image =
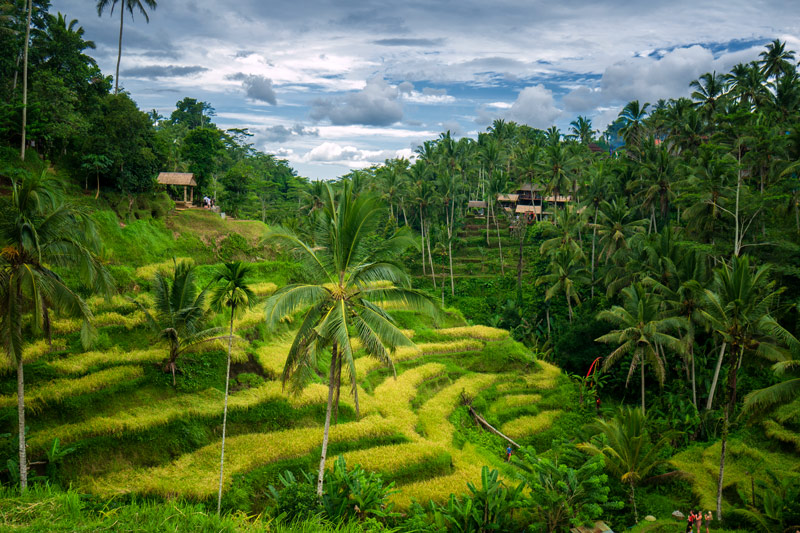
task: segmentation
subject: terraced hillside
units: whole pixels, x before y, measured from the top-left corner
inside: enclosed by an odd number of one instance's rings
[[[205,502],[216,496],[223,402],[225,345],[217,340],[182,359],[176,387],[161,367],[168,350],[145,329],[143,313],[126,297],[119,296],[107,301],[96,297],[90,300],[101,335],[94,350],[81,353],[78,322],[56,318],[53,347],[43,342],[32,343],[26,353],[26,382],[29,446],[37,472],[101,497],[180,496]],[[457,311],[447,311],[437,324],[430,318],[403,311],[393,313],[416,345],[395,352],[396,378],[372,359],[360,356],[355,363],[359,383],[360,417],[356,417],[351,398],[343,396],[337,424],[331,431],[330,457],[343,453],[349,464],[359,464],[396,482],[400,491],[392,497],[398,508],[407,509],[412,499],[444,501],[451,493],[465,492],[467,481],[478,481],[484,464],[503,470],[504,440],[478,429],[462,404],[466,398],[488,421],[518,441],[546,449],[561,424],[574,424],[577,414],[562,411],[575,400],[558,368],[536,360],[503,330],[480,326],[468,326]],[[234,344],[233,391],[230,398],[225,477],[225,503],[229,508],[260,509],[269,486],[284,469],[313,468],[319,459],[327,389],[320,379],[295,396],[283,391],[279,378],[292,335],[291,324],[274,333],[265,332],[260,305],[234,323],[239,338]],[[0,382],[0,432],[11,432],[16,419],[15,381],[12,369],[5,367]],[[146,287],[154,272],[170,268],[171,262],[139,268],[135,273],[139,287]],[[276,289],[264,264],[254,290],[263,298]],[[145,291],[132,295],[145,306],[153,305],[151,296]],[[3,457],[13,457],[12,443],[7,439]],[[224,325],[224,315],[214,319]]]

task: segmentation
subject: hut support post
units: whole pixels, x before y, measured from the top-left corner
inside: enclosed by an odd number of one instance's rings
[[[185,204],[187,200],[187,188],[185,185],[183,188],[183,200]]]

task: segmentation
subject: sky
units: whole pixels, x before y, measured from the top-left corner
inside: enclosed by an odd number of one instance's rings
[[[237,0],[159,0],[156,10],[148,10],[149,24],[139,12],[126,14],[119,82],[145,112],[154,109],[168,117],[177,101],[187,96],[210,103],[217,113],[213,120],[221,128],[249,128],[255,148],[288,160],[301,176],[324,180],[395,157],[412,157],[415,147],[449,129],[455,137],[476,136],[499,117],[543,129],[555,124],[564,132],[579,114],[590,118],[601,132],[631,99],[649,102],[689,95],[689,82],[707,71],[727,72],[734,64],[757,59],[765,44],[778,37],[791,49],[800,51],[800,6],[796,0],[673,0],[669,2],[630,0],[489,0],[379,2],[372,0]],[[106,75],[115,73],[119,25],[118,10],[99,17],[91,0],[53,0],[51,10],[77,19],[97,48],[91,52]]]

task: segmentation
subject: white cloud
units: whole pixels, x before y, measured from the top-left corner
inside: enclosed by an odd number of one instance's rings
[[[376,150],[360,149],[351,145],[342,145],[331,142],[324,142],[301,156],[294,156],[295,161],[306,163],[315,163],[345,166],[349,168],[362,168],[383,163],[386,159],[403,157],[412,160],[417,156],[410,148],[395,150],[388,149],[382,150]]]
[[[508,119],[531,126],[535,128],[546,128],[552,125],[555,119],[561,115],[561,111],[556,107],[552,92],[541,84],[533,86],[527,87],[520,92],[516,100],[508,109],[505,114]]]
[[[332,124],[336,125],[359,124],[382,126],[393,124],[402,119],[403,113],[402,103],[399,98],[400,92],[396,86],[391,86],[381,78],[372,78],[367,80],[364,89],[358,92],[349,93],[339,97],[323,98],[314,100],[310,115],[313,120],[329,119]]]

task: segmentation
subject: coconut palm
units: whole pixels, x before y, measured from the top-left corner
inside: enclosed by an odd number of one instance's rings
[[[796,72],[794,64],[795,58],[794,51],[786,50],[786,43],[777,39],[766,45],[766,50],[759,54],[761,67],[761,71],[767,79]]]
[[[637,218],[635,210],[629,207],[624,199],[614,199],[610,202],[602,201],[599,207],[599,220],[592,225],[599,238],[598,244],[600,248],[599,258],[609,261],[620,251],[628,249],[632,239],[636,234],[643,233],[646,224],[645,220]]]
[[[781,291],[768,279],[769,269],[765,266],[753,268],[747,256],[733,256],[730,265],[724,264],[715,271],[712,289],[705,289],[705,304],[702,314],[723,342],[723,348],[719,357],[712,382],[708,405],[711,405],[721,366],[725,357],[725,346],[728,346],[727,361],[728,372],[727,381],[728,401],[723,409],[723,423],[720,466],[717,496],[717,518],[721,520],[721,503],[727,443],[731,417],[736,401],[738,371],[745,356],[754,355],[777,361],[785,359],[785,354],[778,348],[781,342],[791,342],[793,338],[770,314]]]
[[[226,309],[230,311],[230,325],[229,329],[225,389],[221,451],[220,472],[217,513],[220,513],[221,503],[225,445],[227,414],[233,333],[234,320],[237,313],[252,306],[255,297],[249,285],[248,278],[252,271],[252,267],[240,261],[223,264],[218,270],[213,281],[216,285],[212,291],[210,300],[211,308],[220,313]]]
[[[626,145],[634,145],[638,143],[642,133],[644,120],[647,116],[647,109],[650,105],[648,102],[641,106],[638,100],[633,100],[624,106],[622,110],[619,114],[619,119],[621,120],[622,126],[619,132],[625,140]]]
[[[32,0],[28,0],[27,6],[26,31],[25,32],[23,70],[23,92],[22,115],[21,147],[20,156],[21,160],[25,161],[26,137],[27,115],[27,96],[28,74],[28,65],[31,21],[32,15]]]
[[[668,437],[664,436],[653,444],[646,428],[646,418],[644,412],[638,409],[620,407],[611,420],[600,420],[589,426],[602,434],[605,440],[578,444],[579,449],[593,455],[602,456],[609,471],[630,487],[630,498],[634,511],[635,519],[638,523],[638,512],[635,499],[635,488],[641,481],[645,480],[653,469],[665,462],[657,457],[661,450],[668,442]]]
[[[695,100],[694,106],[701,110],[707,119],[710,120],[716,110],[718,100],[724,95],[725,85],[725,77],[712,71],[712,73],[703,73],[698,79],[691,82],[690,87],[694,89],[690,96]]]
[[[427,297],[409,287],[409,280],[397,264],[387,259],[388,254],[395,254],[415,244],[405,227],[375,244],[367,240],[376,232],[386,209],[369,193],[354,197],[350,182],[344,181],[337,199],[327,184],[324,203],[315,220],[315,249],[289,233],[276,228],[269,237],[288,243],[307,259],[318,280],[316,284],[293,284],[280,288],[266,303],[266,320],[271,327],[284,318],[301,312],[300,324],[283,369],[282,381],[296,389],[303,387],[318,366],[324,362],[328,364],[328,397],[317,486],[317,493],[321,496],[332,410],[338,405],[343,367],[349,377],[357,415],[359,411],[355,364],[350,338],[351,332],[357,337],[369,357],[375,358],[394,371],[390,354],[400,345],[414,345],[397,327],[391,317],[380,305],[387,303],[433,312],[433,305]]]
[[[557,211],[559,196],[571,188],[570,174],[576,163],[573,155],[560,143],[551,143],[546,145],[542,159],[539,164],[541,175],[547,184],[547,188],[551,195],[555,197],[554,210]]]
[[[544,299],[549,302],[556,294],[563,292],[568,306],[569,318],[571,323],[573,319],[573,312],[572,303],[578,306],[581,302],[576,285],[590,283],[590,279],[582,262],[584,255],[576,253],[569,249],[562,249],[555,252],[550,262],[550,273],[537,278],[536,285],[548,284]]]
[[[27,461],[26,457],[23,348],[26,340],[23,336],[23,328],[27,322],[34,336],[44,335],[49,341],[51,332],[51,311],[83,319],[81,339],[86,348],[91,343],[94,333],[91,323],[92,314],[83,299],[69,287],[63,278],[53,271],[53,267],[65,268],[77,274],[85,285],[107,294],[114,290],[111,277],[98,258],[99,242],[92,220],[86,211],[61,202],[57,181],[44,171],[39,175],[25,175],[20,179],[12,179],[10,196],[0,200],[0,341],[9,360],[17,369],[20,486],[24,489],[27,485]]]
[[[175,265],[171,278],[158,271],[153,282],[155,316],[143,305],[134,299],[134,301],[144,313],[146,321],[151,330],[168,342],[169,354],[164,363],[162,371],[172,373],[173,387],[176,383],[177,361],[187,351],[199,344],[223,338],[216,336],[224,332],[224,328],[204,328],[208,313],[205,307],[206,289],[198,292],[196,286],[196,277],[194,264],[189,261],[182,261]]]
[[[592,129],[591,119],[583,116],[578,116],[575,120],[570,123],[570,129],[571,135],[577,139],[582,144],[587,145],[591,142],[596,131]]]
[[[660,385],[663,385],[665,378],[665,364],[663,348],[669,349],[679,353],[683,352],[683,346],[678,338],[673,336],[672,332],[678,331],[684,327],[684,322],[681,318],[665,316],[661,309],[661,301],[654,293],[649,291],[639,282],[622,290],[624,306],[614,306],[609,310],[600,311],[598,318],[615,324],[619,328],[600,337],[595,341],[618,345],[604,360],[603,369],[607,370],[619,361],[625,355],[632,355],[626,383],[626,387],[637,366],[640,370],[641,388],[641,410],[645,413],[645,364],[649,362]]]
[[[102,16],[105,9],[110,7],[111,15],[118,2],[122,4],[119,9],[120,13],[120,24],[118,48],[118,54],[115,75],[115,88],[114,95],[118,94],[119,88],[119,70],[121,58],[122,41],[124,18],[124,13],[126,8],[133,18],[134,10],[138,10],[149,24],[149,16],[145,8],[145,4],[151,10],[157,9],[157,0],[97,0],[97,8],[98,16]]]

